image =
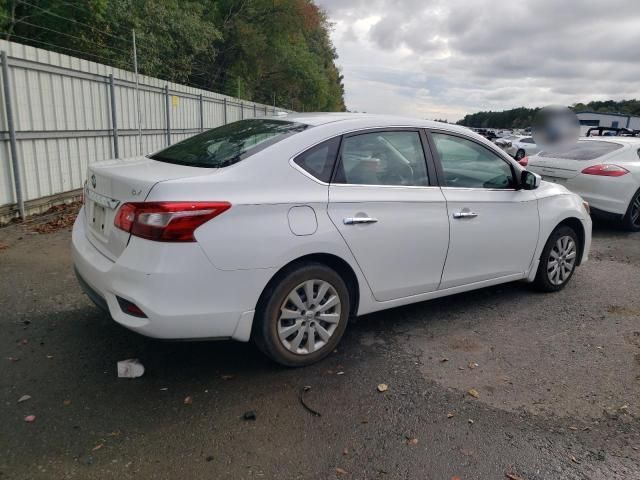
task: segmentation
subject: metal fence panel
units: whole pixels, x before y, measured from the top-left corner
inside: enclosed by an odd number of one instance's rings
[[[212,128],[244,118],[261,117],[282,109],[237,99],[220,94],[145,76],[139,76],[140,118],[141,138],[138,137],[138,115],[134,73],[81,59],[0,39],[0,51],[6,51],[10,98],[16,135],[16,157],[22,173],[22,200],[28,202],[73,191],[82,187],[88,164],[118,156],[122,158],[138,155],[141,146],[143,155],[166,146],[168,137],[174,143],[205,129]],[[16,215],[17,194],[4,94],[0,91],[0,222]]]

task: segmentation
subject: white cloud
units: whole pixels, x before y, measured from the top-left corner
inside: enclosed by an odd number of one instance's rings
[[[640,3],[636,0],[581,0],[561,2],[557,0],[318,0],[335,26],[332,37],[340,57],[338,61],[345,77],[347,107],[353,110],[455,120],[477,110],[496,110],[522,106],[543,106],[549,104],[570,104],[579,101],[640,97],[640,53]]]

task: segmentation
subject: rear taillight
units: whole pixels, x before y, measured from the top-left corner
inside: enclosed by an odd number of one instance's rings
[[[526,166],[525,167],[528,165],[528,160],[529,162],[528,156],[526,156],[522,158],[517,162],[522,166]]]
[[[181,202],[150,202],[126,203],[121,206],[115,217],[114,223],[116,227],[139,237],[157,241],[172,242],[195,242],[194,233],[195,229],[230,208],[231,204],[227,202]]]
[[[614,177],[620,177],[630,172],[626,169],[617,165],[609,164],[600,164],[585,168],[582,172],[583,174],[603,176]]]

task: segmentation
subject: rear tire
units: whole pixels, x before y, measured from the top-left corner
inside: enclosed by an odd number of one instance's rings
[[[541,254],[537,272],[534,282],[534,287],[538,290],[544,292],[554,292],[563,289],[567,284],[573,275],[578,259],[579,248],[578,237],[575,231],[570,227],[566,225],[561,225],[554,230],[550,236]]]
[[[623,218],[623,228],[628,231],[635,232],[640,231],[640,190],[638,190],[632,198],[625,215]]]
[[[312,262],[298,265],[283,273],[263,293],[256,314],[252,336],[259,349],[277,363],[289,367],[302,367],[318,362],[333,351],[344,334],[348,321],[350,309],[350,296],[345,282],[337,272],[323,264]]]

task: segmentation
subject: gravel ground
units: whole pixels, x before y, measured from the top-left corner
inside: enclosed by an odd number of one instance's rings
[[[558,294],[536,294],[524,284],[510,284],[369,315],[352,322],[337,352],[318,365],[296,370],[279,368],[266,360],[251,345],[232,342],[159,342],[130,333],[99,312],[80,291],[71,270],[69,250],[70,234],[63,221],[46,228],[16,225],[0,229],[0,436],[0,478],[93,478],[442,479],[640,479],[640,296],[640,234],[627,234],[609,226],[596,225],[591,260],[577,271],[570,285]],[[145,376],[133,380],[116,378],[116,361],[137,356],[146,366]],[[310,386],[303,399],[322,416],[314,416],[299,403],[303,386]],[[242,419],[246,411],[255,411],[256,420]],[[390,387],[382,394],[375,388],[382,382]],[[24,422],[27,415],[36,415],[34,423]],[[17,403],[24,394],[32,398]]]

